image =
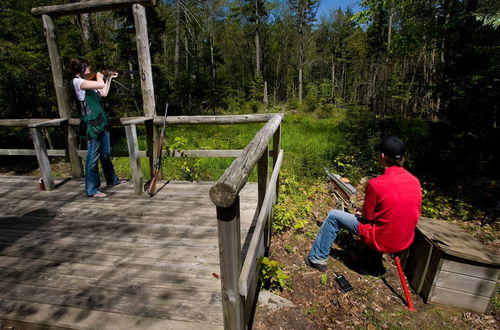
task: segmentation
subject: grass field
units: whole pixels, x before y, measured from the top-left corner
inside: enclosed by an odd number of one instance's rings
[[[284,154],[283,170],[293,173],[301,177],[316,177],[323,174],[323,166],[332,166],[332,152],[338,144],[342,143],[342,136],[337,128],[340,118],[317,119],[301,115],[293,115],[286,115],[282,125],[282,147]],[[165,142],[167,148],[177,150],[208,150],[243,149],[252,139],[263,124],[236,124],[232,125],[179,125],[167,127]],[[163,169],[166,179],[184,180],[216,181],[235,158],[178,158],[164,157],[163,162]],[[123,157],[112,160],[119,177],[130,177],[130,167],[128,158]],[[146,147],[145,134],[143,130],[138,130],[139,148],[144,151]],[[127,150],[125,137],[114,143],[113,147],[118,150]],[[144,173],[148,168],[148,160],[144,157],[141,161]],[[256,174],[252,173],[249,181],[256,181]]]

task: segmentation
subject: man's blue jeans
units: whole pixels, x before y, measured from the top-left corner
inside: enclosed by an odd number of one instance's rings
[[[98,166],[99,159],[100,160],[107,185],[113,185],[118,183],[119,179],[115,173],[110,157],[111,148],[110,145],[110,137],[109,132],[106,132],[98,138],[89,138],[87,144],[87,154],[85,168],[85,191],[88,196],[92,196],[98,192],[101,184]]]
[[[331,210],[322,225],[309,254],[309,260],[314,263],[326,265],[331,248],[331,247],[335,240],[340,229],[343,228],[357,235],[357,228],[359,223],[360,223],[357,216],[349,213],[338,210]]]

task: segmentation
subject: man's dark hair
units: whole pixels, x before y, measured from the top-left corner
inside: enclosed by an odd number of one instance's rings
[[[404,158],[398,159],[393,159],[386,156],[384,156],[384,160],[387,165],[390,166],[394,166],[403,167],[404,162]]]
[[[403,142],[398,138],[394,136],[389,136],[382,141],[379,146],[379,151],[384,154],[384,160],[388,166],[397,166],[402,167],[404,162],[405,146]]]

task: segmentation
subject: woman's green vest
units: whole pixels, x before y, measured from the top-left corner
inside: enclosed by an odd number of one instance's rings
[[[84,101],[79,101],[80,108],[82,131],[87,138],[97,138],[108,129],[109,125],[108,115],[104,110],[100,102],[100,96],[97,91],[93,90],[85,90],[85,97]]]

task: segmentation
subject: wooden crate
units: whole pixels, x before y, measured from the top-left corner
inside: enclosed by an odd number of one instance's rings
[[[416,232],[415,241],[411,247],[405,263],[405,272],[413,289],[423,297],[426,302],[450,305],[476,312],[483,313],[488,311],[492,298],[496,293],[500,271],[500,259],[498,255],[457,225],[449,222],[421,217],[419,221]]]

